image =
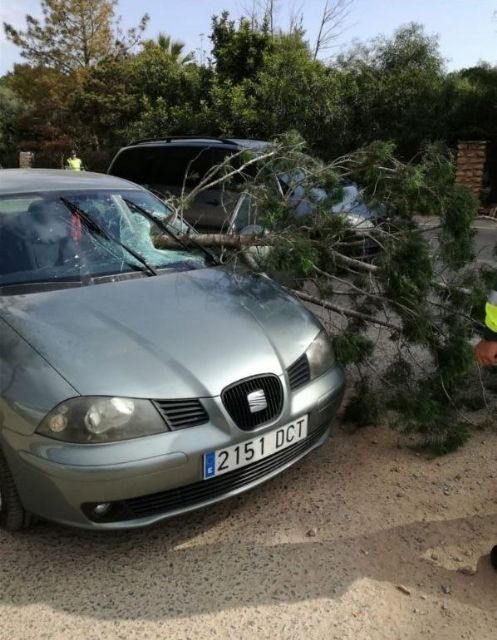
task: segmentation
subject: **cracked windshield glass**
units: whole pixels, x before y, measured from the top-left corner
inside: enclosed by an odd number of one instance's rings
[[[0,286],[45,283],[90,283],[94,278],[137,273],[151,275],[162,270],[191,269],[205,266],[205,256],[194,250],[186,250],[178,244],[178,249],[156,249],[153,238],[164,233],[162,228],[146,217],[145,212],[167,224],[174,234],[182,234],[188,229],[164,204],[150,194],[140,191],[98,191],[76,191],[45,194],[37,193],[17,197],[9,196],[0,198]]]

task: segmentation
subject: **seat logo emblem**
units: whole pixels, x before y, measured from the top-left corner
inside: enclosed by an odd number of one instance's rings
[[[268,408],[267,400],[263,389],[259,389],[248,394],[247,396],[247,400],[249,407],[251,413],[257,413],[264,410]]]

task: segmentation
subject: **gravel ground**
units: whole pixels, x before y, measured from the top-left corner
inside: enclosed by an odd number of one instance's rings
[[[490,640],[497,636],[497,573],[489,565],[488,552],[497,539],[497,433],[480,431],[464,449],[443,458],[431,459],[405,447],[399,448],[399,435],[387,429],[368,428],[349,435],[340,430],[326,445],[276,479],[255,490],[210,509],[139,531],[101,534],[73,530],[46,523],[20,535],[0,534],[0,639],[156,639],[248,638],[367,640],[432,638]]]

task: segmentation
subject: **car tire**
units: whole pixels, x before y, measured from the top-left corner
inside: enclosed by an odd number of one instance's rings
[[[490,560],[492,565],[496,570],[497,568],[497,545],[495,545],[492,549],[490,553]]]
[[[25,511],[19,498],[14,481],[2,452],[0,450],[0,527],[12,531],[17,531],[28,528],[31,523],[31,515]]]

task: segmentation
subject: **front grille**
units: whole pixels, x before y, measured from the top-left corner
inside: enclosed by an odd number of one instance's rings
[[[209,417],[201,403],[198,399],[181,399],[177,400],[156,400],[155,404],[166,420],[169,426],[173,429],[178,429],[195,426],[208,422]]]
[[[115,505],[115,510],[108,512],[117,514],[111,519],[117,521],[128,520],[162,514],[189,507],[223,495],[257,481],[272,473],[306,452],[323,436],[330,424],[326,423],[309,434],[307,438],[283,450],[253,464],[230,472],[218,477],[150,495],[129,499]],[[107,521],[111,521],[110,515]],[[91,513],[89,509],[84,510]]]
[[[283,390],[279,377],[272,375],[254,377],[235,384],[225,389],[221,395],[223,403],[229,414],[238,427],[244,430],[249,430],[268,422],[276,418],[280,415],[283,405]],[[248,395],[257,391],[263,391],[266,404],[266,408],[252,412],[249,404]]]
[[[289,379],[290,388],[294,390],[310,381],[310,368],[308,359],[306,354],[304,354],[289,367],[288,367],[287,371]]]

